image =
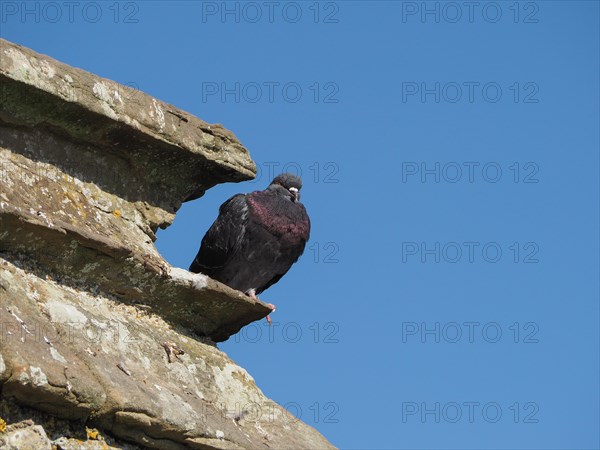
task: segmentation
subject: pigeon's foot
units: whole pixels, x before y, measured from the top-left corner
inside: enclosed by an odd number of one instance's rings
[[[252,298],[256,300],[260,300],[256,295],[255,289],[250,289],[245,292],[245,294]],[[276,306],[270,303],[266,304],[272,311],[272,312],[276,311]],[[268,316],[267,314],[266,319],[270,326],[272,323],[272,321],[269,314]]]
[[[276,310],[276,306],[270,303],[266,305],[270,308],[271,308],[272,312],[275,312]],[[271,321],[270,314],[266,316],[266,319],[270,326],[272,323],[273,322]]]

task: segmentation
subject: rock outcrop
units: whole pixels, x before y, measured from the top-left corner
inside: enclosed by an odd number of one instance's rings
[[[216,348],[215,342],[223,341],[246,325],[270,313],[269,307],[205,276],[170,266],[154,248],[155,232],[171,224],[182,202],[197,198],[217,183],[252,179],[256,169],[248,153],[233,134],[219,125],[210,125],[185,112],[142,93],[59,62],[0,39],[0,339],[0,448],[21,448],[30,440],[36,448],[158,448],[162,449],[333,448],[318,432],[300,421],[263,395],[250,375]]]

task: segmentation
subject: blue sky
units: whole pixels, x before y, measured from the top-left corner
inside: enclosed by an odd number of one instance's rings
[[[133,86],[209,121],[222,123],[239,137],[261,169],[257,181],[219,186],[181,208],[173,226],[158,234],[157,248],[172,265],[187,268],[222,202],[235,193],[263,189],[283,168],[303,175],[303,200],[312,219],[312,237],[302,258],[278,284],[261,295],[278,307],[271,330],[258,321],[219,347],[251,373],[265,393],[318,429],[340,448],[483,449],[590,449],[599,447],[599,3],[594,1],[482,2],[469,7],[462,2],[180,2],[79,2],[70,9],[61,2],[3,2],[2,6],[2,37],[91,72]]]

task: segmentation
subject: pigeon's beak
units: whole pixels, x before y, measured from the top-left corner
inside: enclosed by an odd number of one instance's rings
[[[298,202],[300,199],[300,194],[297,188],[293,187],[292,187],[288,189],[291,192],[293,196],[294,202]]]

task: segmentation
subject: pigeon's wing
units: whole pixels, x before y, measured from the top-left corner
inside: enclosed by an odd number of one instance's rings
[[[302,254],[304,250],[306,241],[298,246],[290,256],[290,260],[280,263],[276,274],[263,286],[256,290],[258,294],[259,294],[278,282],[289,270],[293,264],[297,261]]]
[[[221,205],[218,217],[209,229],[202,240],[200,249],[189,270],[192,272],[201,272],[210,276],[216,271],[222,268],[227,264],[240,248],[246,232],[246,228],[248,221],[248,207],[245,194],[237,194]]]

